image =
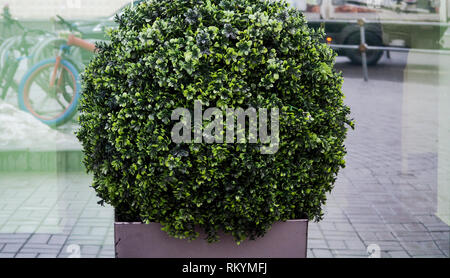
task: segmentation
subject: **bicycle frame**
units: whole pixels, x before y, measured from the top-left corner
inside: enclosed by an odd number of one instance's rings
[[[54,87],[57,76],[58,70],[60,66],[63,53],[66,48],[72,46],[76,46],[91,52],[95,52],[96,50],[95,44],[89,42],[75,36],[75,35],[71,34],[68,38],[67,43],[66,45],[62,45],[59,50],[58,54],[56,57],[56,62],[51,76],[50,83],[50,88]],[[62,78],[58,78],[59,82],[61,82]]]
[[[20,35],[11,37],[6,40],[13,39],[17,36],[18,44],[19,46],[11,50],[15,51],[16,50],[21,54],[17,57],[15,57],[9,61],[10,63],[0,68],[0,99],[5,99],[10,88],[17,90],[18,88],[18,83],[14,79],[17,70],[22,60],[30,58],[30,51],[32,48],[32,44],[27,43],[27,38],[31,35],[42,35],[51,34],[51,33],[44,31],[36,29],[32,29],[24,27],[17,19],[12,18],[9,12],[9,9],[4,10],[3,17],[5,21],[5,27],[10,31],[12,27],[16,26],[23,33]],[[17,44],[17,42],[12,41],[11,45]],[[11,53],[6,55],[13,55]]]
[[[14,91],[18,89],[18,85],[16,81],[13,78],[18,68],[21,61],[28,58],[27,56],[20,56],[22,57],[15,58],[15,60],[13,64],[6,67],[0,71],[0,77],[1,75],[0,82],[0,86],[1,92],[0,99],[5,99],[7,95],[8,90],[13,87]],[[8,80],[3,84],[4,79]]]
[[[17,82],[13,79],[19,66],[21,61],[25,59],[29,59],[31,57],[29,56],[30,46],[25,41],[26,37],[30,34],[37,31],[35,30],[27,30],[19,37],[21,48],[13,49],[14,50],[18,50],[20,54],[18,57],[14,57],[10,60],[10,64],[6,65],[0,69],[0,91],[1,89],[0,99],[5,99],[10,88],[17,90],[18,86]],[[13,51],[11,53],[6,55],[13,55]]]

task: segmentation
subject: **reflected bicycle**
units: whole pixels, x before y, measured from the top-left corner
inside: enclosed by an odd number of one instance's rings
[[[66,56],[71,47],[78,47],[90,52],[95,52],[96,48],[94,44],[70,34],[65,44],[61,45],[57,56],[53,58],[43,60],[32,67],[24,76],[19,85],[19,105],[21,109],[30,113],[42,122],[51,126],[58,126],[63,124],[70,120],[76,112],[76,108],[79,101],[81,87],[80,83],[79,70],[75,62],[70,60],[70,56]]]

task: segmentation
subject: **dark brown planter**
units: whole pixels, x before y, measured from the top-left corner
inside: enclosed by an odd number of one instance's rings
[[[145,224],[137,222],[115,222],[114,229],[116,257],[121,258],[305,258],[307,251],[307,232],[308,222],[306,219],[290,220],[286,222],[279,222],[275,223],[265,236],[254,240],[247,240],[238,245],[235,242],[232,236],[220,234],[220,241],[215,243],[209,243],[204,239],[205,235],[201,233],[198,239],[191,241],[171,237],[161,230],[161,225],[158,223]]]

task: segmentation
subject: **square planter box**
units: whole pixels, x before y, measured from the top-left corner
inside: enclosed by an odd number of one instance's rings
[[[219,234],[220,238],[219,242],[209,243],[205,240],[205,234],[200,233],[198,239],[191,241],[171,237],[165,232],[161,230],[161,225],[157,223],[144,224],[139,222],[115,222],[114,226],[115,250],[117,258],[305,258],[307,251],[307,234],[308,220],[304,219],[273,223],[272,227],[266,234],[266,235],[255,240],[246,240],[238,246],[231,235]]]

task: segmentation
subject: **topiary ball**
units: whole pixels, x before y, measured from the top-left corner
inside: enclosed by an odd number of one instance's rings
[[[82,144],[85,156],[84,161],[87,170],[93,174],[93,187],[102,201],[113,206],[119,219],[125,221],[159,222],[170,236],[194,239],[199,229],[205,232],[209,241],[217,240],[219,230],[233,235],[237,242],[263,236],[275,221],[304,218],[320,220],[327,193],[331,190],[339,170],[344,166],[344,142],[348,126],[352,126],[349,108],[343,104],[342,76],[333,69],[335,53],[323,42],[323,31],[309,28],[302,13],[292,8],[284,1],[238,0],[205,1],[193,0],[150,0],[125,10],[122,15],[116,17],[118,28],[109,32],[110,42],[98,44],[98,52],[83,73],[78,137]],[[279,112],[279,143],[273,153],[261,153],[261,144],[245,143],[241,141],[216,143],[173,142],[171,133],[176,122],[172,120],[172,112],[178,108],[193,110],[196,101],[201,103],[204,112],[207,108],[277,108]],[[210,122],[203,121],[203,129]]]

